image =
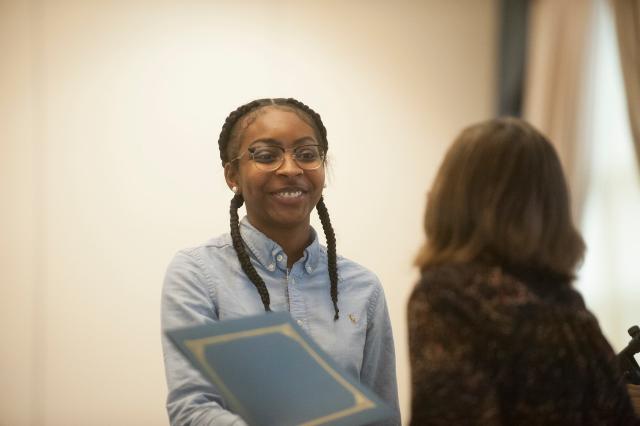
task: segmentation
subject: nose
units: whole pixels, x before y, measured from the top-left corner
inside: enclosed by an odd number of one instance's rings
[[[287,176],[295,176],[299,175],[303,173],[303,169],[299,167],[299,166],[290,153],[285,152],[282,164],[280,166],[276,171],[277,174]]]

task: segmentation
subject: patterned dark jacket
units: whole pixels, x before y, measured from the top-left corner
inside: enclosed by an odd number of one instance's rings
[[[640,421],[635,415],[613,351],[603,335],[594,316],[587,310],[581,296],[568,283],[548,274],[478,265],[448,265],[427,270],[415,288],[409,302],[408,316],[412,385],[411,425],[640,425]]]

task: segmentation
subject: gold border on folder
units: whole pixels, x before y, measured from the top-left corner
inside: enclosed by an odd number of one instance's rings
[[[274,333],[280,333],[290,338],[302,346],[321,367],[353,396],[355,402],[351,407],[301,423],[300,426],[316,426],[351,415],[375,407],[374,403],[338,373],[315,351],[309,345],[293,328],[288,322],[283,324],[221,335],[197,339],[187,340],[183,343],[194,355],[214,382],[228,397],[232,405],[244,408],[229,390],[213,368],[208,363],[205,356],[205,348],[211,345],[226,343],[234,340],[264,335]]]

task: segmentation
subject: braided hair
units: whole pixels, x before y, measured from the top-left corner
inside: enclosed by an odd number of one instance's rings
[[[224,167],[237,153],[231,155],[237,135],[240,131],[239,123],[246,117],[245,123],[247,127],[253,118],[252,114],[256,113],[262,108],[269,106],[277,106],[290,109],[311,126],[317,134],[320,146],[325,154],[328,150],[327,132],[319,114],[303,103],[293,98],[276,98],[255,100],[239,107],[228,115],[222,128],[218,141],[221,161]],[[255,286],[261,298],[265,311],[270,311],[270,297],[264,281],[253,266],[247,253],[240,232],[239,226],[238,209],[244,204],[244,197],[239,193],[232,198],[230,205],[230,225],[232,242],[241,266],[247,276]],[[316,206],[326,238],[328,253],[328,267],[330,282],[330,294],[334,308],[334,320],[339,320],[338,297],[338,278],[335,234],[331,224],[327,208],[322,197]]]

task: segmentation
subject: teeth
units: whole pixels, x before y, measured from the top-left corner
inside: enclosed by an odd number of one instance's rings
[[[302,191],[284,191],[282,192],[278,192],[278,195],[282,197],[289,198],[297,197],[301,195],[302,195]]]

